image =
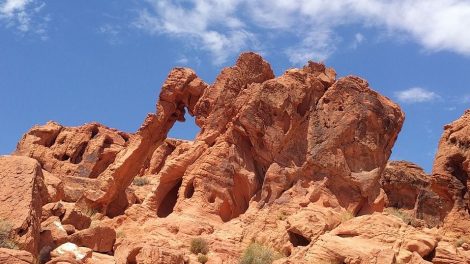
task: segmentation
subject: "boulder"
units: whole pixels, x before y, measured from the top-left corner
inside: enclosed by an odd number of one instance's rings
[[[106,226],[95,226],[84,230],[78,231],[69,236],[67,240],[79,246],[86,247],[98,252],[104,253],[111,252],[113,248],[116,238],[116,233],[114,229]]]
[[[42,172],[44,176],[44,182],[46,186],[47,190],[47,195],[44,197],[43,202],[47,203],[51,203],[59,201],[64,199],[65,197],[64,189],[64,185],[61,179],[48,172],[44,170],[42,170]]]
[[[0,156],[0,218],[1,222],[2,236],[6,236],[13,240],[20,249],[25,250],[34,254],[38,254],[38,248],[41,217],[42,198],[40,193],[44,193],[45,187],[41,168],[39,163],[35,160],[27,157],[13,156]]]
[[[55,249],[51,252],[51,256],[52,260],[46,263],[49,264],[70,263],[71,264],[82,264],[86,263],[86,261],[92,257],[92,250],[88,248],[83,247],[79,247],[72,243],[68,242],[61,245]]]
[[[48,247],[53,249],[62,244],[66,242],[68,234],[61,222],[59,217],[55,216],[51,216],[51,217],[41,223],[40,244],[40,248]]]
[[[29,252],[22,250],[16,250],[4,248],[0,248],[0,263],[11,264],[35,264],[34,260],[33,255]]]
[[[72,203],[62,203],[65,209],[65,212],[61,219],[62,219],[62,224],[67,225],[69,224],[74,226],[76,229],[81,230],[85,229],[89,227],[92,221],[90,217],[94,212],[90,211],[84,211],[84,209],[82,209],[76,206]]]

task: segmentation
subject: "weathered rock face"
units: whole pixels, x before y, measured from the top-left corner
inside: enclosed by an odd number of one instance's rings
[[[419,166],[410,162],[402,161],[393,161],[388,163],[384,171],[380,182],[382,187],[387,195],[388,201],[387,206],[411,211],[412,216],[425,221],[430,226],[435,226],[441,223],[447,215],[445,212],[449,211],[448,205],[442,198],[431,189],[431,176],[426,174]]]
[[[416,263],[427,263],[423,260],[432,258],[433,251],[436,247],[438,242],[436,230],[427,230],[419,231],[409,226],[404,225],[400,219],[395,217],[379,214],[370,215],[358,217],[341,225],[330,233],[322,235],[315,243],[313,243],[303,259],[308,263],[319,263],[323,262],[336,263],[385,263],[389,264],[398,263],[410,263],[412,257],[421,261]],[[413,256],[413,252],[417,254],[417,256]]]
[[[326,178],[329,190],[334,193],[342,206],[355,213],[373,202],[379,194],[378,180],[403,122],[403,114],[395,104],[370,89],[365,81],[356,77],[346,77],[335,82],[335,72],[319,64],[311,63],[303,68],[290,70],[280,77],[274,78],[268,64],[255,54],[243,54],[235,66],[224,70],[213,85],[207,88],[195,108],[196,121],[201,127],[201,132],[188,150],[183,152],[174,151],[158,175],[160,183],[155,192],[145,201],[145,205],[156,211],[159,217],[165,217],[174,210],[181,211],[190,204],[204,204],[205,213],[218,214],[222,221],[228,221],[246,211],[250,200],[254,197],[263,204],[272,202],[299,179],[318,180]]]
[[[114,161],[116,154],[126,146],[130,136],[128,134],[111,129],[96,123],[89,124],[79,127],[64,127],[54,122],[49,122],[43,126],[36,126],[26,133],[18,144],[15,154],[25,156],[31,157],[39,161],[43,169],[60,177],[69,176],[74,176],[90,178],[95,178],[109,166]]]
[[[461,118],[444,127],[444,132],[439,143],[438,151],[435,158],[432,173],[433,179],[432,184],[433,190],[439,194],[448,202],[449,206],[448,210],[452,209],[452,205],[457,210],[469,211],[470,205],[470,201],[468,189],[470,184],[468,180],[470,173],[470,110],[467,110]]]
[[[2,228],[2,232],[8,232],[10,237],[19,248],[37,255],[38,250],[39,236],[41,218],[41,212],[42,202],[41,193],[45,193],[45,189],[42,172],[39,163],[35,160],[27,157],[11,156],[0,156],[0,217]]]

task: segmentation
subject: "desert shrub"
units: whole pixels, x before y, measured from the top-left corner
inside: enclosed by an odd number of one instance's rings
[[[342,212],[340,216],[341,223],[343,223],[355,217],[354,216],[352,213],[351,213],[347,211],[343,212]]]
[[[4,220],[0,220],[0,247],[2,248],[17,249],[17,245],[16,244],[10,237],[12,230],[12,225],[8,222]]]
[[[191,240],[190,251],[194,254],[198,254],[200,253],[205,255],[206,254],[210,251],[209,250],[208,244],[206,240],[202,238],[195,238]]]
[[[80,209],[80,211],[82,214],[87,216],[91,218],[92,217],[96,215],[99,211],[99,209],[95,208],[91,208],[87,207],[87,208]]]
[[[126,235],[124,231],[120,230],[116,232],[116,238],[122,238],[126,237]]]
[[[288,215],[287,212],[283,211],[282,211],[278,214],[277,219],[280,220],[284,220],[286,219]]]
[[[275,260],[279,258],[280,258],[280,254],[272,249],[270,248],[257,243],[251,243],[245,250],[239,263],[240,264],[270,264]]]
[[[416,227],[420,226],[422,224],[417,219],[408,213],[397,208],[391,207],[390,208],[386,208],[385,211],[386,212],[399,218],[403,220],[403,222],[409,225]]]
[[[460,247],[465,243],[470,244],[470,238],[468,237],[460,237],[460,238],[456,240],[454,244],[456,247]]]
[[[150,183],[149,179],[148,179],[144,177],[136,177],[138,178],[134,178],[133,183],[133,185],[140,186],[144,186],[150,184]]]
[[[197,259],[199,263],[205,263],[209,260],[208,259],[207,255],[203,254],[198,254],[198,255]]]

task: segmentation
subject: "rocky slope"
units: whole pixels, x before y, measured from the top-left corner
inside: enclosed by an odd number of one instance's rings
[[[177,67],[171,71],[161,90],[155,113],[149,114],[136,134],[128,134],[94,123],[76,127],[65,127],[53,122],[34,127],[23,136],[13,155],[0,157],[1,196],[0,203],[0,262],[6,263],[262,263],[470,263],[470,239],[465,236],[470,222],[468,185],[467,181],[470,170],[470,112],[444,129],[432,174],[428,176],[420,167],[408,162],[388,162],[392,148],[404,121],[404,114],[395,103],[371,89],[365,80],[353,75],[337,79],[335,71],[312,61],[300,69],[290,69],[277,78],[268,63],[255,53],[242,53],[233,67],[223,69],[213,84],[207,84],[190,69]],[[183,121],[186,111],[195,118],[200,131],[193,142],[167,138],[167,134],[176,121]],[[265,262],[250,262],[250,258],[261,254]]]

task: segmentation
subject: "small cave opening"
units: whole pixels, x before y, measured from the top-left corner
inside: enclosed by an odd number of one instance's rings
[[[160,204],[157,211],[157,216],[161,218],[165,218],[166,217],[172,213],[177,201],[179,189],[180,189],[182,183],[182,179],[179,179],[178,181],[174,183],[174,185],[167,193],[160,203]]]
[[[461,182],[462,186],[462,190],[461,197],[463,198],[467,195],[468,191],[468,186],[467,184],[469,175],[467,173],[464,168],[463,163],[465,162],[465,158],[462,154],[457,154],[452,156],[447,160],[446,167],[447,171],[450,172],[451,175],[456,178]]]
[[[214,194],[211,194],[209,198],[208,197],[208,202],[212,204],[213,203],[215,202],[215,198],[216,198]]]
[[[184,195],[186,199],[187,199],[191,198],[194,194],[195,190],[194,184],[194,180],[193,179],[187,184]]]
[[[112,138],[108,136],[106,136],[103,142],[103,148],[109,148],[114,142]]]
[[[54,155],[56,159],[60,160],[61,161],[65,161],[70,159],[70,156],[64,153],[63,155]]]
[[[83,156],[88,145],[88,144],[87,140],[86,142],[82,142],[78,147],[75,152],[74,152],[70,158],[70,162],[74,164],[78,164],[82,161],[83,157]]]
[[[91,129],[91,139],[93,139],[98,135],[99,131],[98,127],[97,126],[93,126]]]
[[[468,176],[466,171],[464,170],[463,165],[463,161],[464,163],[465,159],[466,158],[459,154],[450,157],[446,164],[446,168],[451,174],[453,176],[459,180],[465,187],[468,180]]]
[[[436,249],[434,248],[430,253],[423,257],[424,260],[432,262],[436,254]]]
[[[296,247],[302,246],[306,246],[310,244],[311,240],[307,238],[302,235],[297,233],[290,230],[288,230],[289,239],[293,246]]]

